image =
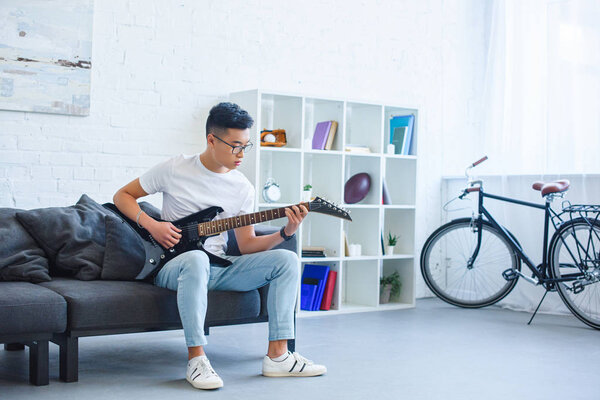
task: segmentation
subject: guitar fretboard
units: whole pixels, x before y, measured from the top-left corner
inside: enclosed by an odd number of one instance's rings
[[[238,216],[201,223],[198,226],[198,232],[200,236],[214,235],[228,230],[250,225],[281,218],[286,217],[285,208],[288,208],[292,206],[287,206],[289,207],[276,208]],[[305,204],[303,205],[307,206],[309,205]]]

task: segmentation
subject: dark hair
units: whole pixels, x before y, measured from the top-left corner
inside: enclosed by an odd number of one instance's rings
[[[210,111],[206,124],[206,137],[210,133],[217,135],[222,135],[226,133],[226,128],[245,129],[251,128],[254,122],[253,118],[244,110],[236,104],[228,102],[221,102],[213,107]]]

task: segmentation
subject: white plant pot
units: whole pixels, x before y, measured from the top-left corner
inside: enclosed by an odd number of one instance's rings
[[[390,245],[386,246],[386,250],[384,251],[386,251],[385,255],[393,255],[394,251],[394,246],[388,246]]]
[[[310,202],[310,201],[312,197],[312,190],[303,190],[302,193],[302,201],[306,202]]]

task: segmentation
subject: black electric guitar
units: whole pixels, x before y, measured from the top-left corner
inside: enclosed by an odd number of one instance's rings
[[[173,247],[165,250],[151,235],[146,229],[138,227],[136,223],[120,212],[114,204],[108,203],[103,205],[117,214],[133,228],[142,237],[146,255],[145,265],[135,279],[141,280],[154,277],[158,272],[168,261],[185,252],[192,250],[203,250],[208,256],[211,264],[215,264],[224,267],[231,265],[230,261],[215,255],[204,249],[203,244],[208,237],[217,235],[228,230],[272,220],[286,217],[284,209],[290,207],[276,208],[223,219],[213,220],[217,215],[224,210],[220,207],[214,206],[175,221],[170,222],[181,230],[182,239]],[[309,211],[334,216],[352,221],[349,213],[326,200],[317,197],[311,201],[297,204],[297,206],[305,205]]]

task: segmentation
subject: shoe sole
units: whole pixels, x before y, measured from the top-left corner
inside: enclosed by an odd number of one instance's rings
[[[202,385],[195,382],[186,377],[186,379],[194,388],[201,389],[209,390],[216,389],[223,387],[223,383],[222,382],[218,382],[206,385]]]
[[[263,372],[262,375],[268,377],[308,377],[319,376],[324,374],[328,371],[324,371],[319,373],[297,373],[295,374],[287,372]]]

